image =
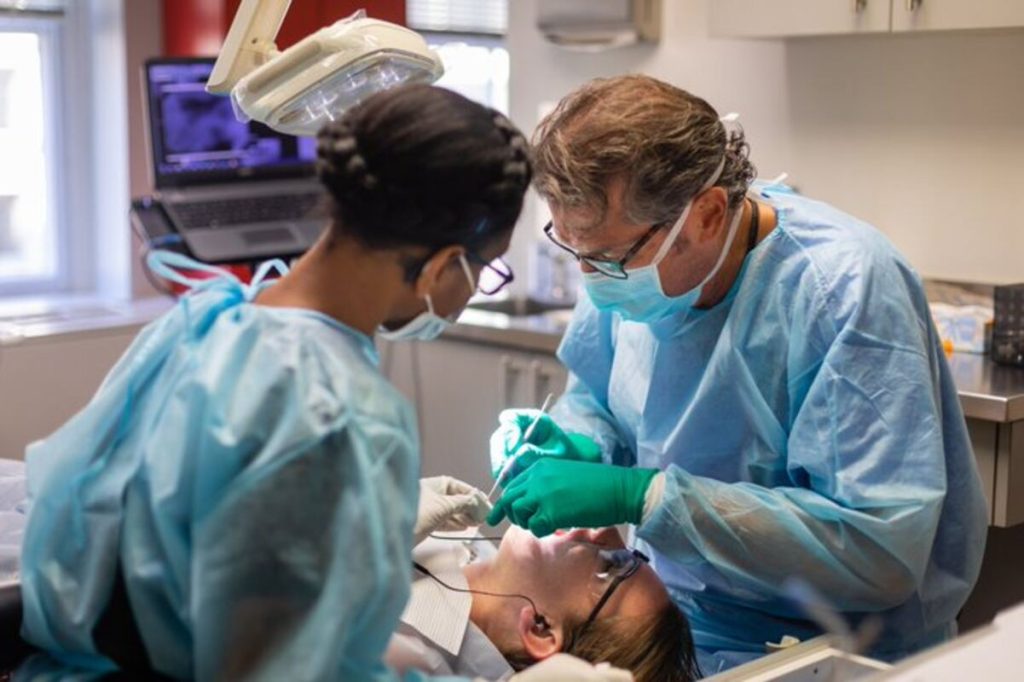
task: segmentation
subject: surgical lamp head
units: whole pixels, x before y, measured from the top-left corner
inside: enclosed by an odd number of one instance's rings
[[[318,129],[374,93],[403,84],[435,82],[443,73],[441,61],[420,35],[402,26],[366,17],[362,11],[319,30],[280,53],[272,43],[291,0],[243,0],[207,86],[209,92],[230,93],[236,114],[241,120],[257,120],[278,131],[295,135],[315,135]]]

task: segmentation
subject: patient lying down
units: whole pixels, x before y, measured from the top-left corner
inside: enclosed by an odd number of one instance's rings
[[[685,617],[671,601],[662,583],[641,554],[626,549],[616,529],[578,530],[538,539],[526,531],[512,526],[496,549],[484,539],[467,541],[447,535],[430,537],[415,548],[412,596],[387,652],[387,663],[402,672],[415,669],[435,674],[456,674],[496,681],[562,651],[593,663],[606,662],[631,671],[637,681],[689,681],[698,676],[689,628]]]

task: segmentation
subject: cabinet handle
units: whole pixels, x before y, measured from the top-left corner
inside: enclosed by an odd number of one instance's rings
[[[529,388],[533,403],[539,407],[546,393],[542,393],[542,366],[539,360],[534,359],[530,361],[529,370],[530,368],[530,384]]]
[[[866,10],[868,2],[868,0],[853,0],[853,12],[859,14]]]
[[[909,12],[913,12],[920,8],[923,4],[923,0],[906,0],[906,10]]]
[[[512,386],[513,378],[521,373],[523,368],[515,362],[511,356],[507,355],[502,355],[499,362],[499,395],[501,399],[501,409],[520,406],[512,404],[511,390]]]

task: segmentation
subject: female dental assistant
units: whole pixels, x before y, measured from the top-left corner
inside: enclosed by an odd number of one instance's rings
[[[419,463],[416,427],[411,407],[379,372],[372,337],[430,340],[459,313],[475,289],[482,269],[506,250],[531,174],[526,141],[504,116],[444,89],[412,85],[375,95],[320,132],[318,174],[326,189],[334,219],[318,243],[277,283],[245,285],[226,275],[204,282],[141,333],[86,408],[53,435],[29,447],[27,458],[31,508],[23,549],[24,637],[46,652],[23,667],[24,679],[99,676],[119,668],[132,678],[382,680],[394,676],[379,662],[408,597]],[[167,277],[177,277],[171,266],[202,267],[164,255],[153,263]]]
[[[799,196],[784,186],[755,183],[742,132],[730,132],[707,102],[672,86],[640,75],[594,81],[564,99],[538,130],[535,152],[536,186],[553,211],[548,236],[580,259],[587,295],[578,305],[558,355],[572,372],[567,393],[525,446],[518,445],[532,413],[506,413],[492,441],[493,463],[521,454],[514,476],[488,522],[507,517],[540,535],[562,527],[635,523],[640,546],[689,618],[704,674],[756,657],[783,635],[813,636],[818,630],[782,590],[791,576],[805,580],[855,624],[876,613],[885,626],[874,653],[893,658],[947,638],[978,574],[987,527],[984,499],[957,395],[916,274],[877,230],[821,202]]]

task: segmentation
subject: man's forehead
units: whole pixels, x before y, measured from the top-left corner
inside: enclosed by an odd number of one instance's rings
[[[635,239],[637,230],[643,226],[633,225],[607,210],[602,212],[586,209],[559,209],[552,206],[552,223],[555,237],[562,243],[581,252],[596,252],[608,249],[614,249]]]

